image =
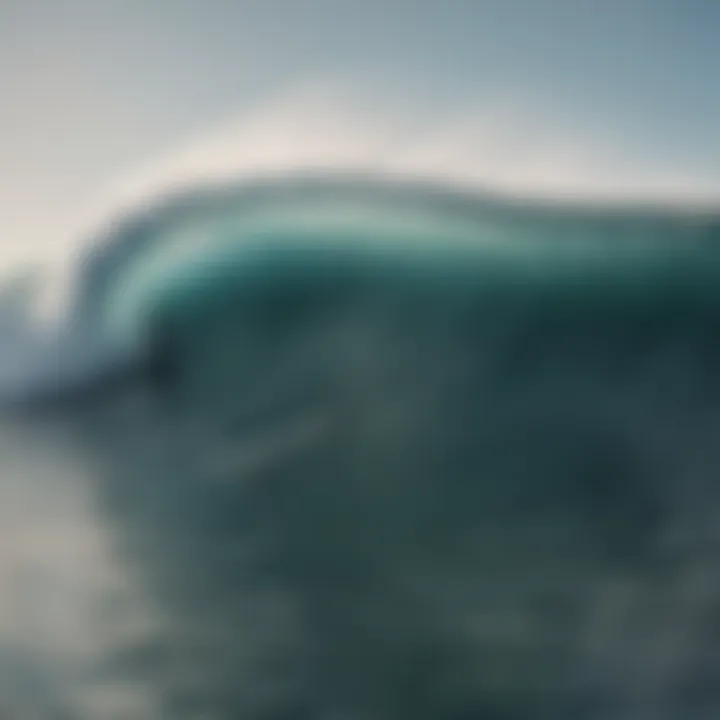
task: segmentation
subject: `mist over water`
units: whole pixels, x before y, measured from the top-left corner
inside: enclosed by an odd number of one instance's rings
[[[3,522],[10,550],[0,559],[0,581],[21,599],[0,612],[0,656],[20,679],[6,695],[15,714],[86,718],[431,719],[705,720],[720,711],[718,487],[720,262],[718,219],[710,214],[534,205],[426,185],[328,176],[210,187],[158,205],[119,226],[84,264],[59,361],[43,360],[21,386],[0,432],[3,506],[18,508]],[[33,612],[23,596],[46,602]]]

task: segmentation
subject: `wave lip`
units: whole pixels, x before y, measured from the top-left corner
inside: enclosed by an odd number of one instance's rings
[[[605,205],[526,200],[454,187],[440,183],[366,173],[315,172],[205,185],[173,193],[126,217],[91,244],[79,267],[71,310],[63,325],[8,365],[10,369],[0,376],[0,398],[69,394],[86,386],[99,385],[104,377],[118,377],[141,360],[144,350],[135,336],[151,312],[151,304],[171,288],[203,284],[209,290],[222,274],[250,277],[268,256],[315,251],[315,258],[353,254],[396,265],[424,259],[428,263],[442,263],[452,256],[460,263],[504,263],[515,268],[579,267],[583,264],[653,264],[665,254],[678,255],[685,263],[713,261],[720,231],[720,213],[661,208],[649,205]]]

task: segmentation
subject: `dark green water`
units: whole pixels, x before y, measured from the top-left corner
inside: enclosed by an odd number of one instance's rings
[[[720,258],[711,222],[654,214],[566,213],[550,209],[502,208],[464,198],[386,194],[380,200],[364,197],[362,224],[298,220],[298,227],[255,226],[253,253],[236,254],[248,231],[211,263],[193,259],[142,294],[137,276],[160,230],[189,220],[167,209],[137,243],[136,260],[106,261],[102,284],[87,283],[106,328],[135,339],[149,356],[148,371],[102,399],[67,409],[63,422],[77,452],[91,459],[96,516],[161,619],[159,629],[107,649],[105,675],[151,686],[167,718],[543,720],[704,720],[720,713]],[[369,243],[362,233],[398,238],[392,215],[403,218],[405,244]],[[480,239],[474,246],[456,242],[459,221]],[[188,212],[214,218],[220,210],[209,200]],[[487,218],[507,244],[486,244]],[[422,253],[416,237],[434,240]]]

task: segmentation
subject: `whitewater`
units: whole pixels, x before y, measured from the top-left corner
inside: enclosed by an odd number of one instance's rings
[[[31,336],[1,379],[5,543],[24,550],[0,552],[0,574],[12,589],[0,614],[0,663],[11,680],[1,696],[19,716],[96,718],[431,719],[705,720],[720,712],[720,487],[718,483],[720,414],[720,214],[707,210],[532,200],[375,173],[322,171],[190,186],[127,214],[90,244],[79,267],[68,314],[42,337]]]

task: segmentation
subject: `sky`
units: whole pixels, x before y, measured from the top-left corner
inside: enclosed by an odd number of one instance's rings
[[[720,82],[720,4],[714,0],[77,0],[0,0],[0,271],[26,260],[60,258],[124,201],[134,202],[182,180],[302,165],[348,165],[431,174],[529,193],[640,195],[712,199],[720,196]]]

